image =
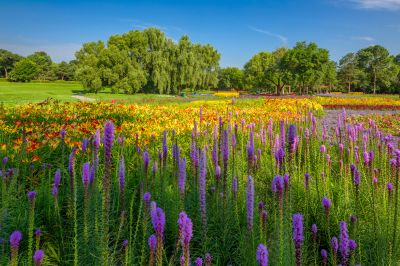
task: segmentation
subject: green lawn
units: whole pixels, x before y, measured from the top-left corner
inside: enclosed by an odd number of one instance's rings
[[[11,105],[29,103],[40,102],[50,98],[56,99],[62,101],[78,101],[70,96],[76,93],[82,93],[83,88],[81,84],[74,82],[47,82],[39,83],[41,82],[19,83],[8,82],[1,79],[0,84],[0,103],[7,105]]]

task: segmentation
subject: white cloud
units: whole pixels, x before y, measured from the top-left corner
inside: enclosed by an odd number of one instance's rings
[[[368,36],[356,36],[351,38],[354,40],[357,40],[371,42],[375,41],[376,40],[372,37]]]
[[[58,62],[65,61],[69,61],[75,58],[75,52],[83,46],[80,44],[73,43],[59,44],[52,44],[28,43],[24,44],[18,43],[4,43],[0,41],[0,48],[4,49],[26,56],[34,52],[39,51],[44,51],[50,55],[53,61]]]
[[[281,41],[284,46],[287,46],[288,38],[282,35],[273,33],[268,31],[253,27],[249,26],[249,29],[253,31],[261,33],[267,35],[277,38]]]
[[[358,6],[359,7],[365,9],[377,9],[396,10],[400,10],[400,0],[349,0]]]

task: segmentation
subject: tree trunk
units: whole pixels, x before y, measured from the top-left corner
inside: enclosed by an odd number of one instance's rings
[[[5,75],[6,80],[8,77],[8,72],[6,67],[4,67]]]
[[[351,91],[351,82],[349,79],[348,86],[348,93],[352,92]]]
[[[376,74],[374,71],[374,81],[373,94],[376,94],[376,81],[377,77],[376,79]]]

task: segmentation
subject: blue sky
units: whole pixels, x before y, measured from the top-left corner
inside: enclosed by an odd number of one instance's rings
[[[271,51],[281,46],[291,47],[298,41],[316,42],[319,46],[328,49],[333,60],[337,61],[345,54],[373,44],[383,45],[393,54],[400,54],[400,0],[283,0],[279,1],[265,0],[254,0],[244,1],[226,0],[180,1],[176,0],[164,1],[79,1],[75,0],[63,1],[59,0],[17,1],[8,1],[0,0],[0,47],[25,55],[40,50],[48,52],[55,61],[74,59],[74,52],[79,49],[83,42],[98,40],[107,40],[108,36],[126,32],[132,29],[141,29],[152,26],[160,27],[170,38],[177,40],[184,34],[188,35],[193,42],[210,43],[221,53],[221,66],[234,66],[241,67],[258,51]]]

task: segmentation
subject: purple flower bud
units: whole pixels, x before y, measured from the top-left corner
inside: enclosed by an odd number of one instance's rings
[[[351,216],[350,214],[350,220],[352,224],[355,224],[357,220],[357,217],[356,216],[352,214]]]
[[[232,184],[232,191],[235,197],[236,197],[237,193],[237,177],[235,177],[237,176],[233,177]]]
[[[143,157],[143,164],[145,173],[147,174],[148,170],[149,163],[150,161],[150,157],[148,152],[146,151],[144,151],[142,155]]]
[[[247,227],[250,232],[252,231],[253,225],[253,219],[254,199],[254,185],[253,178],[250,176],[248,176],[247,186],[246,195],[246,199],[247,219]]]
[[[121,156],[121,158],[119,162],[118,169],[118,175],[119,179],[120,191],[122,193],[124,193],[125,183],[125,167],[124,156]]]
[[[323,249],[321,251],[321,256],[323,260],[324,264],[328,263],[327,262],[328,254],[327,250]]]
[[[34,259],[35,266],[40,266],[42,263],[44,255],[45,255],[43,250],[36,250],[33,256],[33,261]]]
[[[261,212],[264,208],[264,204],[261,200],[258,204],[259,211]]]
[[[212,260],[212,256],[208,253],[206,253],[205,258],[206,262],[206,266],[211,266]]]
[[[17,249],[19,246],[19,244],[22,238],[22,233],[19,231],[15,231],[11,234],[9,239],[11,248]]]
[[[302,215],[299,213],[293,215],[293,240],[295,244],[296,248],[299,248],[301,245],[304,239],[303,230],[303,215]]]
[[[262,244],[259,244],[257,250],[256,259],[260,266],[268,266],[268,250],[266,246]]]
[[[352,252],[353,251],[357,248],[357,244],[355,240],[349,240],[349,244],[348,242],[349,248]]]
[[[186,160],[185,158],[181,158],[179,162],[179,184],[178,182],[179,192],[182,194],[184,194],[185,190],[186,174]]]
[[[83,138],[81,146],[82,153],[86,153],[88,143],[88,139],[84,138]]]
[[[146,205],[147,206],[149,206],[150,205],[151,195],[149,192],[145,192],[143,196],[143,199]]]
[[[180,241],[182,245],[182,247],[188,247],[189,244],[193,235],[192,232],[192,227],[193,227],[191,219],[189,218],[185,212],[181,212],[179,215],[178,223],[179,227],[180,237]]]
[[[326,152],[326,148],[325,145],[321,145],[320,148],[321,153],[325,153]]]
[[[35,198],[37,193],[35,192],[37,191],[31,191],[27,193],[27,196],[30,201],[33,201]]]
[[[331,241],[333,253],[336,255],[338,251],[339,247],[338,241],[337,237],[334,236]]]
[[[346,222],[342,221],[341,223],[340,221],[340,250],[342,257],[342,262],[345,266],[347,263],[347,259],[349,255],[349,238],[347,226]]]
[[[155,252],[156,248],[157,240],[156,236],[154,234],[150,236],[148,240],[148,242],[149,248],[151,252]]]
[[[127,239],[125,239],[124,241],[123,239],[122,246],[123,248],[127,248],[128,247],[128,243],[129,243]]]
[[[42,232],[40,228],[37,228],[35,231],[35,235],[36,237],[40,237],[42,234]]]
[[[60,135],[62,139],[64,139],[66,135],[66,131],[67,130],[63,129],[60,131]]]
[[[163,238],[164,233],[165,221],[165,215],[162,209],[158,207],[155,207],[151,212],[151,217],[153,226],[156,233],[160,238]]]
[[[290,126],[289,124],[288,135],[288,149],[289,153],[293,153],[295,151],[295,147],[296,131],[296,125],[292,124]]]
[[[217,165],[215,169],[215,176],[217,180],[219,180],[221,176],[221,169],[219,165]]]
[[[203,264],[203,260],[201,259],[203,258],[197,257],[195,261],[195,265],[198,266],[202,266]]]
[[[329,198],[325,197],[323,197],[322,202],[323,207],[324,207],[327,214],[329,214],[330,209],[331,205],[331,200]]]
[[[153,164],[152,172],[154,176],[156,175],[157,167],[157,161],[155,160],[154,159]]]
[[[389,195],[390,197],[391,195],[393,190],[393,186],[392,183],[388,182],[387,184],[387,188]]]
[[[311,233],[312,231],[314,242],[316,240],[317,232],[318,231],[317,226],[316,224],[312,224],[311,229]]]
[[[2,161],[4,167],[6,165],[8,161],[8,157],[5,156]]]

